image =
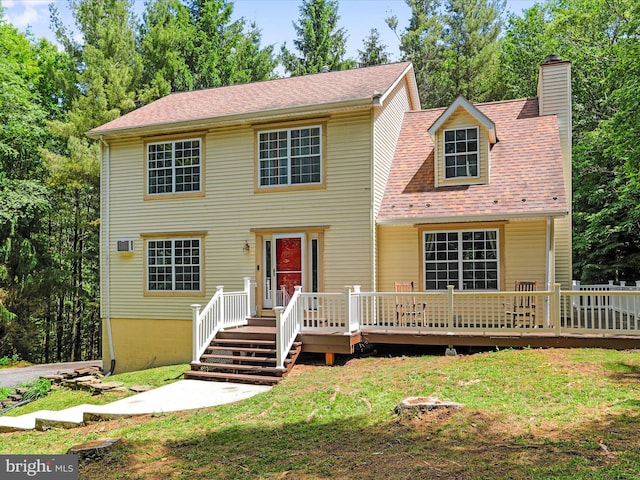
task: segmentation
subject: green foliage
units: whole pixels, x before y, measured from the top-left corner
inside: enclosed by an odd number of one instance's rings
[[[46,397],[51,389],[51,384],[49,380],[42,378],[34,381],[27,385],[27,390],[23,396],[23,400],[27,400],[31,401]]]
[[[226,0],[192,0],[188,7],[178,0],[155,0],[148,3],[143,17],[144,21],[140,28],[139,48],[143,62],[142,86],[139,97],[143,104],[173,92],[244,83],[272,78],[277,62],[273,55],[273,46],[261,47],[261,32],[254,23],[247,25],[243,19],[232,21],[233,4]]]
[[[378,30],[372,27],[368,36],[363,41],[363,50],[358,50],[358,66],[361,67],[371,66],[390,63],[391,57],[387,50],[387,45],[382,44]]]
[[[20,361],[20,357],[18,354],[14,354],[11,356],[4,356],[0,358],[0,367],[5,367],[10,366]]]
[[[331,71],[348,69],[355,67],[355,62],[350,59],[345,59],[347,34],[345,28],[338,28],[338,2],[334,0],[302,0],[298,22],[293,23],[297,36],[293,43],[297,51],[292,51],[287,48],[286,43],[281,47],[280,59],[287,73],[293,76],[315,73],[320,73],[325,65]]]
[[[511,16],[502,55],[504,79],[510,95],[529,96],[536,93],[537,66],[547,54],[555,53],[572,62],[573,128],[573,169],[574,277],[586,283],[605,282],[611,279],[632,281],[640,278],[640,241],[637,232],[640,225],[640,198],[638,153],[638,80],[640,73],[640,5],[632,0],[614,0],[605,3],[594,0],[551,0],[542,6],[537,5],[526,11],[522,18]]]
[[[499,99],[504,94],[499,80],[499,63],[500,35],[502,31],[502,14],[505,4],[504,0],[446,0],[442,8],[439,0],[406,0],[412,12],[409,24],[400,36],[403,59],[413,61],[423,109],[448,105],[460,94],[474,103]],[[387,18],[387,25],[395,31],[398,25],[396,17]]]

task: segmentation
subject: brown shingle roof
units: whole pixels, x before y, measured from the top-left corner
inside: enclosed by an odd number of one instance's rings
[[[445,109],[436,109],[406,113],[378,219],[378,223],[427,223],[497,219],[507,219],[516,216],[561,215],[567,212],[561,150],[556,116],[538,117],[537,99],[523,99],[475,105],[495,123],[499,141],[491,149],[490,183],[486,185],[452,186],[434,188],[434,144],[427,130]]]
[[[272,112],[299,107],[336,104],[342,102],[371,100],[375,93],[384,94],[410,66],[409,61],[393,64],[357,69],[323,73],[187,92],[171,94],[92,130],[88,134],[93,137],[109,132],[187,122],[263,112]]]

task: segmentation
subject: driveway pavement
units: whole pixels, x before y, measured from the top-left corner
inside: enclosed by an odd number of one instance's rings
[[[75,369],[90,366],[95,366],[102,367],[102,360],[95,360],[93,361],[73,362],[49,364],[37,365],[4,369],[0,369],[0,387],[11,388],[24,384],[37,379],[41,376],[56,374],[59,372],[71,372]]]

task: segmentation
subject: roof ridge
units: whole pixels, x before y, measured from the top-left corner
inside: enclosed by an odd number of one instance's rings
[[[411,61],[403,61],[363,67],[359,67],[342,70],[337,70],[325,72],[317,72],[300,75],[267,79],[250,81],[249,82],[226,85],[222,85],[177,92],[172,92],[158,99],[185,94],[192,94],[195,92],[203,92],[225,88],[230,89],[236,87],[245,87],[249,85],[263,85],[266,83],[272,83],[290,80],[293,79],[300,79],[318,76],[319,75],[333,75],[348,72],[360,71],[388,67],[392,66],[409,65]]]

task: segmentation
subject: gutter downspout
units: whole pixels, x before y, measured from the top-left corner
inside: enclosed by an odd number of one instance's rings
[[[545,281],[545,289],[550,292],[554,288],[553,284],[555,280],[555,274],[552,279],[551,271],[552,265],[555,265],[555,259],[551,249],[552,233],[552,226],[553,218],[548,215],[546,222],[546,258]],[[550,303],[549,298],[545,298],[545,316],[547,327],[550,319]]]
[[[109,370],[104,376],[109,376],[113,374],[115,370],[116,361],[115,357],[111,324],[110,307],[110,205],[110,146],[103,138],[102,134],[99,141],[104,148],[105,183],[104,202],[104,219],[100,219],[106,241],[104,245],[104,251],[103,266],[105,267],[104,282],[102,286],[102,299],[104,302],[104,311],[107,329],[107,334],[109,346],[109,353],[111,361]]]

